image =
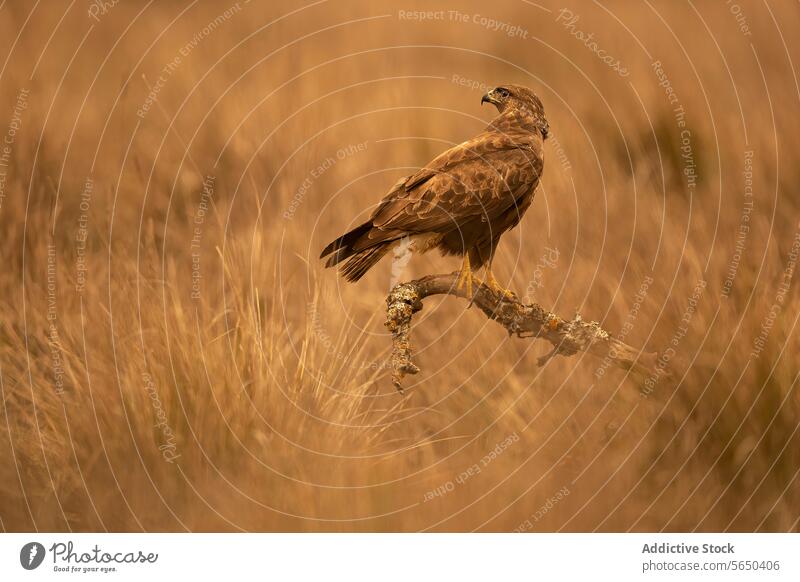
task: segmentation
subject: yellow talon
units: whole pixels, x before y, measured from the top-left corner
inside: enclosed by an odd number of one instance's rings
[[[473,293],[473,277],[468,254],[465,254],[460,275],[457,282],[457,289],[460,290],[466,285],[466,292],[468,297],[472,297]]]
[[[500,294],[504,296],[509,299],[515,298],[513,292],[501,286],[494,276],[490,268],[487,263],[485,268],[486,278],[486,285],[495,293]]]

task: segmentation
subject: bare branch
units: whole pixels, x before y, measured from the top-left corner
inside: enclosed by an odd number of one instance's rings
[[[486,285],[478,285],[471,302],[478,307],[490,318],[506,328],[510,335],[545,339],[555,346],[547,355],[537,358],[539,367],[558,354],[568,356],[584,351],[606,360],[612,365],[646,375],[656,374],[657,352],[643,352],[613,337],[596,322],[583,320],[579,314],[571,320],[566,320],[536,304],[523,304],[516,296],[509,298],[494,292]],[[432,295],[447,294],[469,299],[465,290],[456,289],[457,273],[434,275],[394,286],[387,299],[387,316],[386,325],[393,335],[393,348],[391,358],[393,384],[402,392],[401,382],[405,375],[418,373],[419,369],[412,361],[411,352],[410,331],[413,314],[421,310],[423,299]]]

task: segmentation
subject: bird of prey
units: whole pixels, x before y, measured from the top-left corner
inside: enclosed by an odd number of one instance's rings
[[[398,181],[383,199],[367,221],[330,243],[322,252],[320,258],[327,257],[326,268],[341,264],[340,273],[349,281],[357,281],[388,252],[404,242],[412,252],[424,252],[437,247],[443,255],[462,255],[463,261],[457,285],[458,289],[466,288],[467,295],[472,297],[473,271],[484,265],[487,285],[495,292],[510,295],[497,281],[490,269],[495,251],[503,233],[517,225],[530,205],[543,170],[543,144],[549,129],[542,103],[532,90],[522,86],[509,84],[493,88],[480,101],[494,105],[499,113],[481,133],[441,154],[419,171]]]

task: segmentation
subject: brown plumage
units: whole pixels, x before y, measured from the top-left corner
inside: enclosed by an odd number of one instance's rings
[[[444,152],[416,173],[400,180],[383,199],[368,221],[335,240],[322,251],[321,258],[327,257],[326,266],[331,267],[344,262],[339,271],[348,281],[357,281],[394,246],[408,237],[412,250],[422,253],[435,247],[444,254],[465,255],[462,275],[471,291],[471,269],[486,265],[488,284],[498,288],[489,268],[501,234],[517,225],[530,205],[543,170],[543,140],[547,137],[548,127],[541,102],[531,90],[517,85],[505,85],[488,92],[480,101],[495,104],[500,114],[477,136]]]

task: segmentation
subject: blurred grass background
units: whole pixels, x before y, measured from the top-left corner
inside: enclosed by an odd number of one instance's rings
[[[0,5],[0,131],[7,147],[0,201],[1,257],[5,269],[0,296],[0,522],[5,530],[574,531],[785,531],[798,529],[798,293],[792,270],[798,236],[798,6],[791,2],[665,2],[640,3],[458,2],[122,2],[101,10],[96,3],[7,1]],[[568,317],[576,311],[648,350],[672,350],[673,378],[652,388],[587,356],[553,359],[541,370],[535,361],[549,346],[513,337],[454,298],[428,300],[412,333],[421,374],[408,379],[406,398],[393,391],[386,366],[390,340],[381,322],[392,269],[386,259],[356,286],[344,283],[316,259],[321,247],[363,217],[395,181],[484,127],[494,112],[480,107],[481,89],[506,82],[530,85],[544,101],[551,128],[543,182],[522,225],[504,237],[495,266],[502,283]],[[405,277],[455,270],[457,261],[430,255],[412,260]],[[626,76],[601,61],[606,54],[624,65]],[[422,22],[406,12],[444,11]]]

